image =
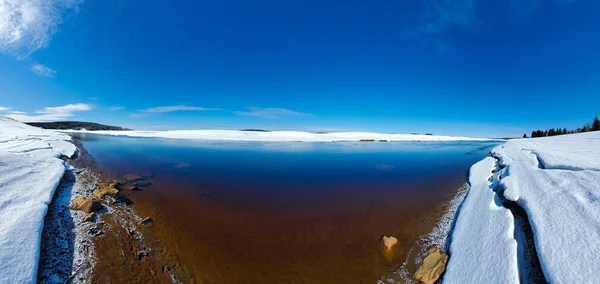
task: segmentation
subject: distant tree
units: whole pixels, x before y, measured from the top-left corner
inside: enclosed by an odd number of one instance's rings
[[[600,130],[600,121],[597,116],[596,116],[592,124],[592,131],[596,131]]]
[[[524,133],[523,136],[523,138],[529,138],[526,136],[528,135]]]
[[[564,134],[568,134],[568,132],[566,128],[563,128],[563,132],[562,133]]]
[[[548,136],[554,136],[556,134],[554,129],[550,129],[549,131],[548,129]]]
[[[587,132],[592,131],[592,127],[588,124],[584,125],[584,126],[582,130],[582,132]]]

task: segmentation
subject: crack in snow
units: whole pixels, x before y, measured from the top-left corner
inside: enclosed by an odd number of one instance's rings
[[[500,200],[500,205],[509,210],[513,216],[514,220],[514,227],[513,234],[514,238],[517,242],[518,266],[520,283],[548,283],[544,275],[535,245],[534,238],[534,234],[526,212],[515,202],[509,200],[504,197],[504,191],[507,189],[500,182],[502,179],[508,177],[508,166],[501,164],[499,157],[492,155],[496,162],[494,169],[492,170],[493,176],[490,178],[495,181],[492,183],[496,197]]]

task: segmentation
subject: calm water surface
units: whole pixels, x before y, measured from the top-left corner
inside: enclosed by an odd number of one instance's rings
[[[450,199],[457,188],[461,185],[470,166],[484,157],[497,142],[380,142],[376,143],[234,142],[172,140],[164,139],[117,137],[85,134],[77,136],[109,177],[122,180],[125,174],[150,175],[151,185],[131,194],[132,206],[140,214],[154,217],[156,229],[195,280],[213,283],[316,283],[374,283],[382,273],[390,272],[397,268],[414,242],[432,226],[431,219],[440,205]],[[381,257],[379,239],[382,235],[395,235],[400,241],[399,256],[391,263]]]

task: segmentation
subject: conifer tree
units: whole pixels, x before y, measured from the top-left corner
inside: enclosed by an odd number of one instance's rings
[[[594,120],[592,125],[592,129],[593,131],[597,131],[600,130],[600,121],[597,116],[596,116]]]

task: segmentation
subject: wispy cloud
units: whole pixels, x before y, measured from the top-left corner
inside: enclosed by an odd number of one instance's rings
[[[10,54],[20,59],[27,58],[30,54],[39,49],[47,46],[53,35],[58,31],[58,27],[62,22],[66,15],[77,10],[79,5],[84,0],[0,0],[0,52]]]
[[[11,110],[13,108],[0,106],[0,112],[3,112]]]
[[[45,66],[40,64],[32,64],[31,69],[31,71],[40,76],[51,77],[49,78],[54,78],[56,74],[56,71]]]
[[[163,113],[179,111],[214,111],[221,110],[223,109],[215,108],[210,108],[194,106],[180,105],[177,105],[173,106],[162,106],[150,108],[142,110],[140,110],[140,112],[151,113]]]
[[[485,19],[477,13],[485,5],[494,5],[488,8],[502,11],[505,9],[498,9],[498,5],[509,5],[506,10],[510,12],[499,17],[505,21],[521,23],[526,22],[542,5],[550,3],[563,4],[573,3],[578,0],[511,0],[498,2],[478,0],[422,0],[424,7],[420,21],[415,25],[410,26],[403,30],[405,34],[414,38],[425,42],[429,44],[440,54],[445,54],[455,46],[450,39],[446,36],[447,32],[453,29],[458,29],[464,32],[469,32],[474,33],[483,30],[485,23]]]
[[[478,19],[475,13],[476,12],[477,2],[476,0],[451,0],[441,1],[428,1],[426,7],[424,22],[420,25],[419,30],[424,33],[434,34],[443,32],[452,26],[456,26],[465,29],[477,29],[481,24],[481,20]]]
[[[277,119],[285,117],[313,116],[313,114],[309,113],[304,113],[282,108],[266,108],[248,107],[249,111],[235,111],[234,115],[259,117],[269,119]]]
[[[113,112],[115,111],[119,111],[125,109],[125,107],[119,106],[113,106],[108,109]]]
[[[30,115],[20,112],[13,112],[7,116],[16,120],[24,122],[40,122],[57,121],[64,120],[75,115],[76,112],[88,111],[92,109],[90,105],[80,103],[76,104],[70,104],[62,106],[54,107],[47,107],[42,110],[34,112],[35,114]]]

